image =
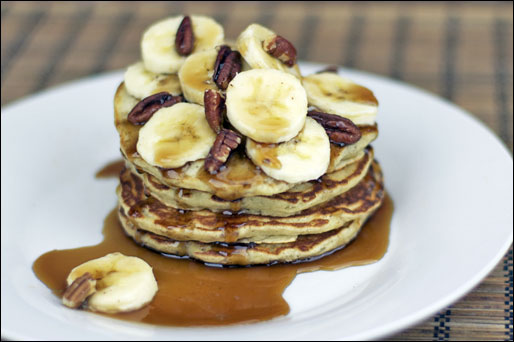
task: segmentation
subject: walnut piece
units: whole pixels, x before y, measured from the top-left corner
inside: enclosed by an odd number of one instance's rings
[[[222,130],[223,111],[225,107],[224,99],[220,93],[211,89],[207,89],[204,94],[204,99],[205,113],[207,121],[214,132],[218,134]]]
[[[218,52],[214,67],[213,80],[220,89],[225,90],[230,82],[241,70],[242,65],[240,52],[236,51],[232,51],[229,46],[223,44]]]
[[[265,51],[274,57],[278,59],[289,67],[291,67],[296,63],[296,59],[297,53],[295,48],[292,43],[283,37],[278,35],[266,39],[263,43],[263,47]]]
[[[332,143],[347,145],[353,144],[359,140],[361,136],[361,133],[358,127],[349,119],[339,116],[340,115],[329,114],[313,110],[308,112],[308,116],[314,119],[323,126],[329,138]]]
[[[62,299],[63,304],[68,307],[73,308],[77,308],[81,306],[88,296],[95,292],[96,280],[95,281],[90,273],[86,273],[74,280],[66,289],[63,294]]]
[[[237,148],[241,142],[241,136],[237,133],[229,129],[222,129],[218,134],[214,143],[206,159],[204,164],[205,170],[211,174],[216,174],[226,162],[231,152]]]
[[[185,16],[181,22],[177,31],[175,39],[175,47],[178,54],[182,56],[186,56],[190,54],[193,50],[194,46],[194,41],[195,39],[192,27],[192,22],[190,16]]]
[[[156,111],[163,107],[169,107],[175,104],[183,101],[182,95],[174,96],[166,92],[162,92],[147,97],[140,101],[130,112],[127,117],[127,120],[133,124],[137,125],[141,125],[147,122]]]

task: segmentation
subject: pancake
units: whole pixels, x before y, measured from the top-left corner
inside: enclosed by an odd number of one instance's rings
[[[361,138],[356,143],[349,145],[342,146],[335,144],[330,144],[331,152],[331,157],[329,166],[326,173],[331,173],[339,170],[346,166],[350,162],[359,156],[369,145],[372,142],[378,137],[378,127],[376,124],[372,126],[358,126],[361,133]]]
[[[186,189],[198,190],[211,193],[220,198],[230,200],[246,197],[259,196],[269,196],[287,191],[296,185],[274,179],[268,176],[259,168],[254,165],[245,155],[241,148],[230,156],[225,168],[215,175],[211,175],[204,170],[204,160],[196,160],[176,169],[164,169],[150,165],[143,160],[136,151],[136,145],[140,127],[127,122],[127,116],[131,109],[137,104],[138,100],[128,94],[123,83],[117,89],[114,102],[115,116],[115,125],[120,137],[120,146],[122,153],[129,163],[155,177],[164,185]],[[361,139],[355,144],[346,146],[331,145],[331,160],[328,172],[334,172],[347,165],[346,160],[356,157],[372,141],[378,136],[377,125],[360,127],[362,135]]]
[[[195,241],[178,241],[140,229],[127,219],[121,211],[119,215],[121,224],[126,234],[134,239],[139,244],[159,252],[181,257],[186,256],[207,263],[227,265],[253,265],[292,262],[297,262],[306,259],[315,257],[343,247],[356,237],[367,217],[362,218],[347,222],[344,226],[324,233],[300,236],[294,242],[271,244],[243,244],[231,245],[215,243],[203,243]]]
[[[206,209],[216,212],[228,211],[237,212],[242,211],[249,214],[283,217],[294,215],[302,211],[330,200],[354,187],[366,174],[373,158],[373,150],[369,148],[361,152],[353,162],[340,170],[323,176],[318,180],[299,184],[285,192],[269,196],[259,196],[247,197],[231,201],[222,199],[210,193],[196,190],[183,189],[164,185],[156,178],[144,172],[140,173],[129,164],[127,166],[133,174],[140,177],[149,193],[165,205],[173,208],[187,210],[201,210]]]
[[[293,241],[298,235],[317,234],[336,229],[353,220],[361,220],[379,207],[383,200],[384,195],[382,174],[378,163],[374,162],[363,179],[349,190],[343,194],[321,204],[307,209],[296,215],[285,217],[277,217],[247,214],[227,213],[216,213],[208,210],[188,211],[168,207],[154,197],[146,195],[144,185],[140,178],[127,170],[123,171],[120,177],[120,185],[117,190],[120,207],[127,217],[136,227],[170,239],[183,241],[194,240],[207,243],[212,242],[252,242],[256,243]],[[299,198],[292,194],[290,200]]]

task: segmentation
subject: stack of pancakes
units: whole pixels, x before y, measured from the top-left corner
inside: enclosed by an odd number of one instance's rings
[[[145,32],[142,41],[142,61],[128,68],[124,82],[118,87],[115,97],[115,123],[125,164],[117,191],[119,202],[119,218],[125,232],[138,243],[159,252],[180,257],[190,257],[207,263],[227,265],[268,264],[309,260],[342,248],[355,238],[366,221],[382,203],[385,195],[380,167],[376,161],[370,144],[378,135],[375,119],[378,104],[371,91],[329,71],[302,78],[296,60],[296,51],[286,39],[259,25],[253,24],[243,31],[235,44],[223,45],[223,29],[210,18],[179,16],[156,23]],[[178,153],[185,157],[184,162],[166,166],[154,157],[154,143],[158,138],[170,145],[168,126],[162,126],[155,113],[144,121],[134,121],[129,113],[146,104],[151,95],[162,94],[182,95],[187,105],[165,105],[170,122],[177,122],[172,108],[192,108],[199,111],[207,131],[201,131],[197,123],[187,128],[190,140],[202,141],[206,135],[217,137],[211,151],[190,156],[179,138],[173,137],[173,147],[165,150],[170,161]],[[289,143],[301,166],[278,167],[278,171],[287,169],[289,178],[280,178],[265,168],[266,157],[258,161],[249,152],[247,142],[272,150]],[[290,137],[267,141],[268,135],[261,134],[268,126],[241,125],[242,121],[257,123],[254,117],[269,115],[269,123],[289,123],[294,114],[301,120],[294,121],[300,124]],[[220,135],[220,130],[229,131],[241,141],[229,150],[228,158],[220,169],[211,170],[205,162],[210,158]],[[226,101],[226,120],[216,127],[203,92],[215,91]],[[312,140],[298,138],[308,125],[315,127],[325,143],[322,150],[310,150],[310,155],[295,149],[301,144],[310,146]],[[361,133],[355,141],[340,143],[329,133],[341,129],[341,117]],[[188,30],[198,42],[190,46],[187,58],[172,47],[173,38]],[[320,123],[307,116],[308,107],[323,111],[338,120]],[[308,158],[317,155],[326,157],[320,165]],[[230,76],[224,84],[215,78],[222,74]],[[237,98],[235,92],[247,89],[247,95]],[[249,108],[257,111],[245,116],[239,114]],[[278,80],[269,87],[261,82],[271,82],[275,76]],[[256,74],[255,85],[240,80],[251,80]],[[192,112],[187,111],[179,116],[189,118]],[[302,173],[309,176],[301,178],[292,177]],[[280,130],[269,129],[270,136]],[[154,101],[151,106],[160,106]]]
[[[265,174],[245,156],[244,151],[236,150],[231,156],[225,168],[213,176],[203,168],[204,160],[193,161],[178,169],[165,169],[150,165],[141,158],[136,150],[140,126],[134,125],[126,120],[129,112],[139,101],[128,93],[121,83],[115,95],[115,124],[120,136],[120,148],[127,165],[120,175],[120,185],[117,190],[119,201],[119,218],[126,233],[138,243],[162,253],[180,256],[187,256],[208,263],[235,265],[268,264],[278,262],[292,262],[316,257],[341,248],[355,238],[368,217],[381,205],[385,195],[380,165],[373,159],[373,149],[369,145],[378,135],[377,126],[358,126],[362,135],[357,143],[344,146],[331,144],[331,159],[327,173],[318,179],[298,184],[291,184],[275,180]]]

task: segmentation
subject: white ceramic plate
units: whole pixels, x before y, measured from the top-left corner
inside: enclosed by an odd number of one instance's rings
[[[478,121],[452,104],[405,84],[360,72],[344,70],[340,73],[372,89],[380,102],[379,120],[380,136],[374,144],[377,158],[384,169],[386,186],[395,203],[389,250],[383,259],[376,264],[330,272],[317,272],[299,275],[286,290],[284,295],[291,308],[289,315],[262,323],[211,328],[166,328],[119,321],[65,308],[35,276],[31,269],[33,261],[44,252],[96,244],[101,241],[102,221],[116,203],[114,191],[117,180],[98,180],[93,177],[98,169],[119,157],[118,137],[113,124],[112,104],[114,92],[122,77],[120,72],[94,77],[56,88],[17,102],[2,110],[1,139],[1,326],[3,339],[114,339],[193,340],[374,339],[394,333],[424,319],[453,302],[477,285],[499,261],[512,242],[513,210],[513,170],[512,157],[500,141]],[[305,75],[318,70],[323,66],[305,63],[301,66]]]

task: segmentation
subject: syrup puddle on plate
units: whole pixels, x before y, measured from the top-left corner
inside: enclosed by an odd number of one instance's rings
[[[33,269],[37,277],[60,298],[66,286],[66,277],[73,268],[84,262],[114,252],[120,252],[127,255],[140,257],[151,265],[159,286],[159,290],[151,303],[145,307],[133,312],[106,316],[127,320],[159,325],[178,326],[222,325],[263,321],[288,314],[289,306],[282,296],[285,289],[293,280],[297,274],[319,270],[338,270],[345,267],[369,264],[380,260],[387,250],[393,206],[391,198],[386,194],[384,203],[366,223],[355,240],[344,248],[316,260],[295,264],[279,264],[271,266],[261,266],[234,268],[209,267],[199,262],[188,259],[171,258],[137,245],[134,241],[125,235],[118,221],[116,209],[112,210],[104,221],[103,234],[104,240],[98,245],[67,250],[53,250],[39,257],[33,264]],[[123,166],[123,162],[113,162],[97,173],[97,178],[116,177]]]
[[[125,164],[124,160],[117,160],[109,163],[101,169],[95,174],[95,178],[109,178],[118,177]]]

